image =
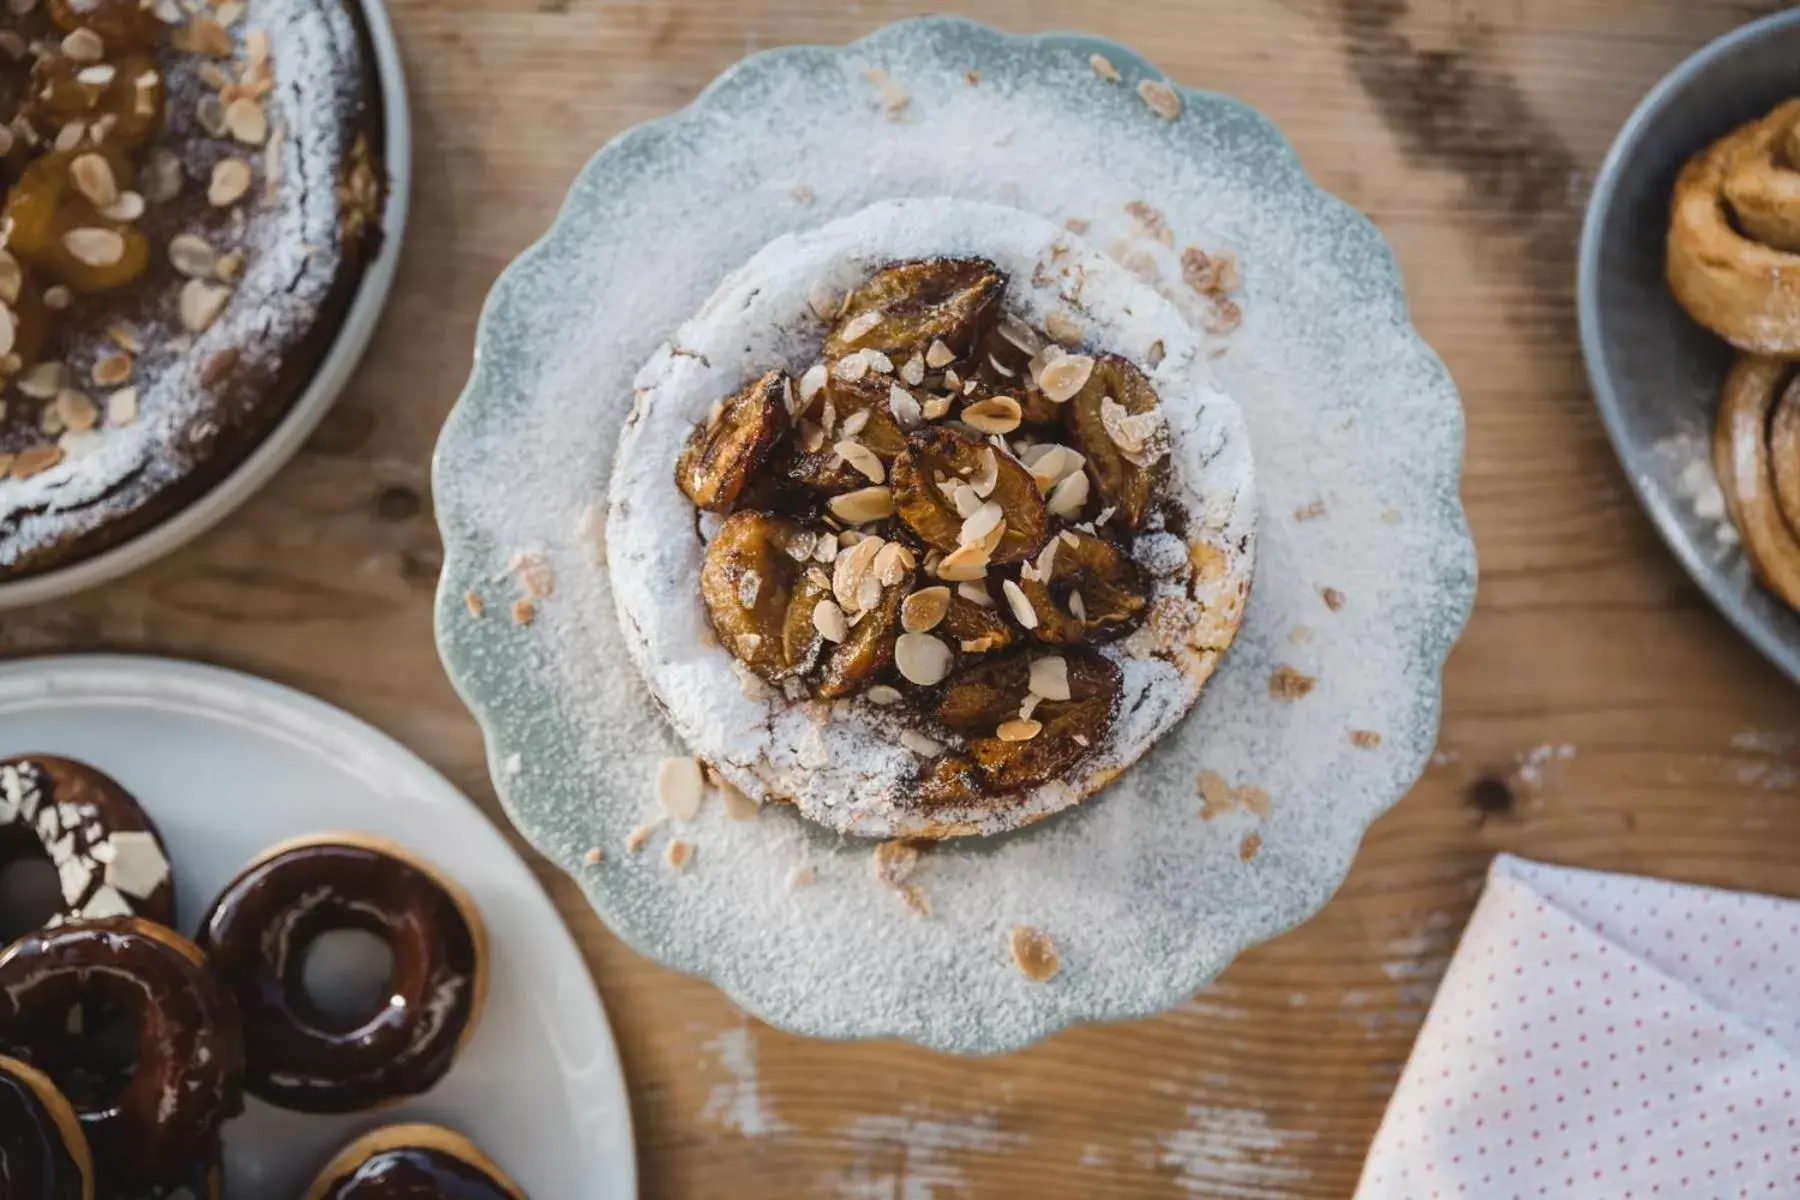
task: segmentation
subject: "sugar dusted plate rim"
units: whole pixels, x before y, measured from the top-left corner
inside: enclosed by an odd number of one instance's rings
[[[1023,86],[1029,80],[1001,76],[1000,62],[1105,55],[1130,80],[1164,78],[1144,59],[1117,43],[1077,34],[1009,35],[958,18],[928,17],[888,26],[845,48],[789,47],[752,56],[721,75],[687,108],[622,133],[607,144],[581,172],[551,230],[503,273],[481,314],[474,371],[440,438],[434,473],[447,556],[437,604],[437,640],[448,675],[481,726],[502,805],[526,839],[578,882],[603,920],[640,953],[718,985],[740,1005],[768,1022],[806,1035],[844,1039],[899,1038],[955,1053],[992,1053],[1015,1049],[1077,1022],[1131,1019],[1165,1011],[1211,980],[1237,954],[1310,918],[1340,885],[1367,824],[1395,803],[1424,769],[1435,742],[1443,662],[1472,609],[1476,566],[1457,490],[1464,433],[1460,406],[1446,369],[1407,322],[1398,268],[1384,239],[1364,217],[1311,183],[1276,127],[1244,103],[1212,93],[1181,87],[1186,114],[1171,127],[1176,137],[1215,122],[1231,125],[1267,172],[1270,191],[1295,193],[1327,237],[1346,243],[1362,269],[1358,290],[1393,319],[1393,357],[1411,369],[1434,412],[1431,509],[1416,516],[1429,527],[1434,585],[1429,594],[1407,598],[1421,616],[1419,637],[1407,647],[1422,679],[1414,702],[1416,729],[1393,741],[1391,764],[1340,832],[1290,879],[1281,909],[1220,935],[1216,946],[1184,956],[1179,975],[1156,993],[1123,1002],[1075,983],[1057,1005],[1021,1015],[1003,1031],[948,1029],[927,1010],[944,999],[921,998],[916,1011],[878,1016],[836,1014],[802,1000],[773,998],[766,983],[692,938],[647,916],[631,878],[590,869],[569,829],[585,824],[584,815],[558,809],[531,773],[516,769],[525,753],[563,762],[572,718],[555,686],[523,677],[531,665],[509,652],[517,633],[501,621],[470,622],[464,609],[464,590],[493,576],[493,539],[449,465],[488,431],[485,420],[501,410],[502,377],[512,370],[506,333],[523,318],[533,271],[562,254],[609,187],[630,187],[628,164],[692,137],[710,110],[728,108],[776,77],[839,59],[925,42],[955,44],[999,86]],[[597,808],[640,807],[640,797],[601,797]],[[867,848],[854,846],[819,852],[863,855]],[[720,262],[718,278],[738,263]]]

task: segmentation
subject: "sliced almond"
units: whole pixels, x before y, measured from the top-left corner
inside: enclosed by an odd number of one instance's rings
[[[812,622],[815,629],[822,637],[833,643],[842,643],[849,636],[849,627],[844,611],[835,601],[827,599],[816,604],[812,611]]]
[[[873,331],[884,319],[884,314],[878,310],[870,310],[859,314],[847,322],[839,333],[845,344],[852,345]]]
[[[936,573],[939,578],[953,582],[957,582],[981,579],[986,575],[990,561],[990,554],[985,545],[978,542],[963,545],[953,552],[943,557],[937,565]]]
[[[925,362],[928,367],[934,370],[942,369],[955,360],[956,354],[940,339],[933,339],[925,354]]]
[[[136,388],[123,388],[108,397],[106,407],[106,424],[114,427],[132,424],[137,419],[139,412],[139,396]]]
[[[140,193],[128,190],[120,193],[114,201],[99,208],[100,214],[109,220],[124,223],[131,223],[141,219],[147,208],[146,201]]]
[[[51,400],[70,383],[71,374],[67,366],[61,362],[46,361],[35,364],[17,376],[14,381],[15,385],[22,394],[31,399]]]
[[[866,425],[871,415],[871,410],[861,409],[853,412],[844,418],[839,428],[839,434],[841,438],[848,439],[857,436]]]
[[[842,297],[828,284],[822,279],[817,279],[810,285],[808,293],[808,305],[821,322],[833,320],[842,304]]]
[[[1054,943],[1048,936],[1030,926],[1014,926],[1009,932],[1009,944],[1012,956],[1020,971],[1034,982],[1049,982],[1060,970],[1060,959]]]
[[[895,586],[902,582],[917,565],[916,558],[908,547],[898,542],[888,542],[877,552],[872,565],[873,573],[883,587]]]
[[[803,404],[810,404],[811,400],[825,387],[828,381],[828,370],[823,362],[814,364],[801,375],[799,387],[799,397]]]
[[[107,267],[115,265],[123,259],[126,248],[124,238],[117,232],[109,229],[94,227],[77,227],[65,233],[62,240],[64,248],[73,258],[86,265],[96,267]]]
[[[846,613],[862,611],[867,606],[863,604],[864,583],[873,579],[874,564],[885,543],[879,538],[866,538],[838,555],[834,565],[831,591]]]
[[[71,32],[64,37],[61,43],[62,54],[73,62],[86,64],[99,63],[105,54],[105,45],[100,35],[88,28],[80,28]]]
[[[125,383],[131,376],[133,369],[133,361],[128,354],[104,354],[96,360],[92,373],[93,382],[98,386],[112,388]]]
[[[1065,478],[1052,489],[1046,501],[1046,508],[1051,514],[1066,518],[1077,517],[1088,502],[1090,487],[1086,471],[1079,470]]]
[[[881,460],[873,451],[852,439],[836,442],[834,449],[852,468],[875,484],[883,484],[886,478],[886,470]],[[854,415],[866,418],[866,412],[860,412]]]
[[[1086,385],[1094,367],[1093,357],[1085,355],[1064,355],[1046,362],[1037,378],[1038,386],[1047,398],[1056,404],[1065,403],[1076,395]]]
[[[179,297],[179,313],[184,328],[193,333],[203,332],[212,325],[223,311],[231,293],[228,287],[197,279],[190,279],[181,290]]]
[[[901,612],[902,628],[906,633],[925,633],[936,627],[946,615],[950,601],[950,592],[947,586],[938,585],[922,589],[907,596],[902,604]]]
[[[11,465],[10,477],[21,480],[28,479],[54,467],[62,461],[66,453],[60,446],[33,446],[17,454]]]
[[[1058,342],[1069,345],[1074,345],[1079,343],[1083,335],[1082,327],[1071,317],[1060,310],[1054,310],[1047,315],[1045,325],[1046,332]]]
[[[1001,723],[996,730],[996,735],[1001,741],[1020,742],[1032,740],[1042,731],[1042,724],[1034,719],[1020,719]]]
[[[1066,659],[1060,656],[1047,656],[1033,660],[1030,665],[1029,684],[1030,693],[1052,701],[1068,701],[1071,695],[1068,677]]]
[[[1067,603],[1070,613],[1079,621],[1085,622],[1088,618],[1084,600],[1080,592],[1077,590],[1070,593]]]
[[[958,582],[956,590],[958,596],[983,608],[992,608],[996,605],[987,588],[985,581],[978,579]]]
[[[899,369],[899,375],[902,381],[910,386],[918,386],[923,383],[926,372],[926,366],[924,357],[916,351]]]
[[[943,753],[943,745],[930,737],[911,729],[903,729],[898,737],[902,746],[916,754],[928,758],[934,757]]]
[[[208,202],[215,207],[230,207],[245,197],[251,189],[253,182],[253,172],[249,163],[239,158],[225,158],[216,163],[213,169],[208,190]]]
[[[79,432],[84,432],[93,428],[99,421],[99,410],[94,401],[82,392],[72,389],[66,389],[59,393],[54,403],[62,428]]]
[[[894,503],[892,490],[885,486],[872,486],[831,498],[828,506],[833,514],[849,524],[858,525],[885,519],[893,515]]]
[[[77,191],[97,207],[105,207],[115,202],[119,196],[119,190],[112,168],[106,159],[99,154],[87,153],[76,156],[69,164],[69,177]]]
[[[190,278],[209,278],[214,274],[218,259],[217,253],[210,243],[200,236],[184,232],[171,239],[168,248],[168,256],[171,263],[181,274]]]
[[[1147,107],[1162,119],[1172,121],[1178,118],[1182,111],[1182,103],[1179,93],[1169,84],[1161,80],[1146,79],[1139,82],[1136,91]]]
[[[991,495],[998,482],[999,470],[996,450],[990,446],[983,451],[981,469],[971,478],[969,486],[976,496],[984,500]]]
[[[990,501],[983,503],[963,521],[959,535],[959,545],[964,547],[974,544],[983,543],[994,529],[1001,526],[1004,521],[1004,511],[998,503]]]
[[[952,402],[951,397],[939,395],[929,397],[922,405],[923,416],[928,421],[934,421],[940,419],[947,414]]]
[[[895,665],[903,677],[916,685],[930,687],[940,682],[948,675],[953,659],[952,652],[944,642],[927,633],[905,632],[897,638],[895,646]]]
[[[655,782],[656,797],[663,811],[672,819],[684,821],[691,820],[698,815],[703,798],[704,780],[700,763],[692,756],[666,757],[659,762]]]
[[[225,129],[238,141],[250,145],[261,145],[268,139],[269,125],[265,110],[258,101],[245,97],[239,97],[226,106],[224,112]]]
[[[1089,59],[1090,65],[1097,75],[1109,82],[1119,82],[1122,77],[1114,65],[1104,56],[1098,53],[1093,53]]]
[[[1016,431],[1021,423],[1023,410],[1019,402],[1011,397],[999,396],[982,400],[968,406],[962,411],[962,421],[983,433],[1003,435]]]
[[[665,850],[665,862],[672,869],[678,871],[684,871],[692,860],[694,853],[694,848],[692,844],[682,839],[675,839],[670,841]]]
[[[1029,630],[1038,627],[1039,619],[1031,603],[1016,583],[1009,579],[1002,582],[1002,592],[1013,615],[1020,625]]]
[[[878,684],[868,689],[865,696],[870,702],[880,706],[889,706],[899,703],[903,698],[902,694],[896,689],[888,685]]]
[[[912,393],[898,385],[891,385],[889,395],[889,408],[896,422],[905,430],[915,429],[923,423],[924,411],[920,403]]]

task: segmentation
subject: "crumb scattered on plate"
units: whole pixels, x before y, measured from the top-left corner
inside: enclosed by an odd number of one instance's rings
[[[1012,927],[1009,937],[1011,953],[1018,968],[1026,977],[1036,982],[1047,982],[1057,974],[1060,968],[1060,959],[1054,943],[1048,936],[1030,926]]]

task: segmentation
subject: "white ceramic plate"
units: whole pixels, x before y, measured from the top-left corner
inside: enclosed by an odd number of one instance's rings
[[[40,603],[97,586],[139,569],[196,539],[242,505],[294,456],[323,419],[349,381],[372,337],[394,281],[409,210],[412,148],[405,80],[394,29],[380,0],[360,0],[368,25],[382,100],[389,191],[383,217],[383,239],[377,255],[368,266],[333,344],[309,385],[278,424],[230,474],[195,501],[139,535],[109,549],[56,569],[0,585],[0,610]]]
[[[217,891],[255,853],[285,838],[312,831],[343,829],[377,832],[408,845],[462,883],[477,901],[491,931],[491,991],[476,1034],[447,1078],[425,1098],[373,1114],[319,1117],[280,1111],[251,1099],[246,1114],[226,1127],[227,1178],[232,1196],[295,1197],[334,1150],[362,1130],[402,1119],[434,1120],[465,1131],[540,1200],[635,1197],[633,1144],[625,1084],[605,1014],[580,954],[551,904],[525,865],[474,806],[425,763],[375,729],[323,703],[269,682],[215,668],[147,658],[98,656],[45,658],[0,666],[0,757],[41,751],[74,757],[102,768],[135,794],[159,825],[174,862],[180,923],[188,933]]]

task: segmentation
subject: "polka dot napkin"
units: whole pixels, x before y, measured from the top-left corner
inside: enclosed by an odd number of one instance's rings
[[[1356,1200],[1500,1200],[1575,1196],[1605,1199],[1800,1196],[1800,902],[1545,865],[1501,855],[1453,958],[1374,1143]]]

